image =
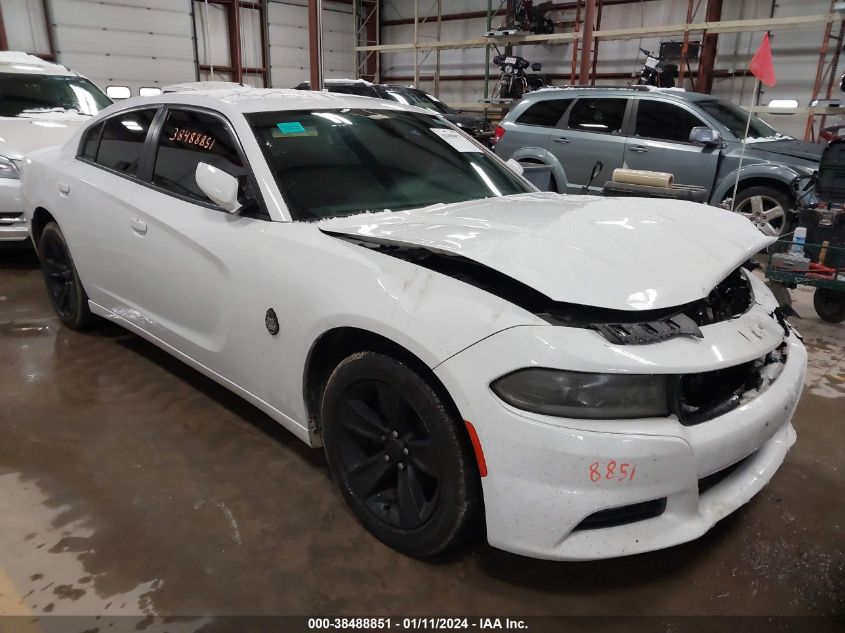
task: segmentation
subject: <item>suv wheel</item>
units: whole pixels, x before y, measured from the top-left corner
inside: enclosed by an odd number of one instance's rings
[[[773,187],[761,186],[753,186],[740,191],[737,195],[734,210],[749,219],[764,234],[778,238],[788,232],[792,222],[792,203],[788,195]]]

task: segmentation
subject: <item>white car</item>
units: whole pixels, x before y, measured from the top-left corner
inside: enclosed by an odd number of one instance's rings
[[[349,507],[376,537],[404,553],[427,556],[456,545],[478,531],[483,520],[491,545],[529,556],[565,560],[613,557],[657,549],[694,539],[756,494],[773,476],[796,437],[790,420],[802,390],[807,356],[799,337],[781,317],[770,291],[741,265],[771,241],[740,216],[716,208],[666,200],[581,197],[538,192],[502,161],[430,111],[368,98],[315,92],[245,89],[178,93],[124,101],[91,120],[64,146],[34,153],[23,170],[26,211],[52,302],[63,323],[80,329],[96,314],[137,333],[253,403],[311,446],[323,446],[333,475]]]
[[[0,51],[0,242],[26,240],[28,236],[20,193],[19,166],[24,154],[35,149],[63,144],[75,133],[81,124],[110,104],[110,100],[90,81],[65,67],[22,52]]]

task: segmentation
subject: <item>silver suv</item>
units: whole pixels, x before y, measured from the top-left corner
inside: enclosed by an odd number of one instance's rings
[[[510,111],[496,131],[496,153],[505,160],[513,158],[524,164],[546,164],[552,167],[552,190],[577,194],[587,182],[594,164],[600,160],[604,166],[591,188],[596,194],[617,167],[670,172],[677,183],[705,187],[709,192],[709,203],[716,205],[732,195],[747,121],[747,111],[729,102],[707,95],[675,89],[573,87],[545,89],[529,93]],[[796,215],[792,183],[797,176],[810,174],[817,169],[822,147],[817,144],[802,142],[781,134],[755,115],[749,129],[747,146],[741,169],[736,210],[750,218],[764,233],[779,236],[788,230]]]

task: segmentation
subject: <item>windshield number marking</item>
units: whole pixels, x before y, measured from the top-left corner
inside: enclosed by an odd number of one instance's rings
[[[169,140],[173,142],[181,142],[197,146],[207,150],[211,150],[217,140],[211,136],[199,132],[181,128],[175,128],[172,135]]]

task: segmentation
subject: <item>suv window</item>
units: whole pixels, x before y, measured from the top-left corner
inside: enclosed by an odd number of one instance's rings
[[[195,177],[196,167],[202,161],[238,177],[245,173],[244,164],[240,156],[236,142],[228,126],[220,117],[206,113],[188,110],[170,110],[159,137],[152,180],[153,184],[176,194],[207,203],[212,203],[197,186]]]
[[[576,101],[569,115],[568,126],[571,129],[601,133],[615,133],[621,130],[627,103],[627,98],[581,98]]]
[[[148,130],[157,112],[157,107],[121,113],[106,120],[96,156],[96,163],[127,175],[137,175],[137,171],[144,149],[144,145]]]
[[[549,99],[536,102],[531,106],[517,118],[516,123],[520,124],[541,126],[546,127],[556,127],[561,118],[573,100],[571,99]]]
[[[705,125],[699,118],[686,110],[674,104],[660,101],[642,99],[638,102],[635,132],[636,136],[655,139],[679,142],[688,142],[692,128]]]
[[[97,152],[104,123],[100,122],[86,131],[84,138],[80,147],[79,156],[83,157],[92,161],[96,159]]]

